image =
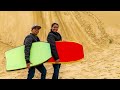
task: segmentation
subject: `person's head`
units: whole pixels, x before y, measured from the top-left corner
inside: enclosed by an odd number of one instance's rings
[[[58,31],[59,25],[57,23],[53,23],[51,26],[51,31],[56,32]]]
[[[34,25],[31,29],[32,34],[37,35],[38,34],[40,29],[41,29],[41,26],[37,25]]]

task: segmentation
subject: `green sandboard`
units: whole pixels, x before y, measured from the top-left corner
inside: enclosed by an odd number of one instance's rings
[[[50,44],[46,42],[36,42],[32,44],[30,52],[30,61],[32,64],[30,65],[31,67],[34,66],[41,64],[48,60],[48,59],[52,57],[51,53]],[[25,58],[24,47],[26,46],[22,45],[24,46],[20,46],[18,47],[5,52],[6,62],[6,68],[7,72],[9,70],[14,70],[26,68],[26,63]]]

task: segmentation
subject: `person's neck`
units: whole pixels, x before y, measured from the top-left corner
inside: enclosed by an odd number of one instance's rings
[[[56,33],[58,32],[51,31],[51,32]]]

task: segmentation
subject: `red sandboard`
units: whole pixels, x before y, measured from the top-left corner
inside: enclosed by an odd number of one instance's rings
[[[83,46],[78,43],[73,42],[61,41],[60,42],[56,42],[56,46],[60,60],[60,63],[67,62],[75,61],[80,60],[83,58],[84,58]],[[54,64],[55,61],[53,57],[52,57],[46,62],[53,62]]]

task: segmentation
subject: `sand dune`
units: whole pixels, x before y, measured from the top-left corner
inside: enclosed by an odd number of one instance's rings
[[[39,24],[43,27],[42,28],[38,36],[40,37],[42,41],[46,41],[46,38],[49,31],[52,23],[55,22],[59,23],[60,26],[59,31],[61,34],[63,38],[63,40],[70,41],[74,41],[79,43],[83,45],[84,49],[85,57],[84,59],[78,62],[67,64],[62,64],[62,66],[60,72],[60,79],[79,79],[83,78],[87,79],[92,78],[97,78],[101,79],[106,78],[119,78],[120,76],[119,70],[120,68],[119,57],[120,53],[120,41],[119,37],[120,33],[119,19],[117,19],[117,18],[120,14],[119,12],[105,12],[107,13],[101,12],[92,12],[84,11],[80,12],[76,11],[55,11],[57,12],[51,11],[46,11],[36,12],[38,11],[32,12],[33,11],[25,12],[20,11],[14,12],[10,12],[4,11],[6,12],[0,12],[0,54],[0,79],[5,79],[3,78],[10,79],[26,79],[27,71],[27,69],[16,71],[10,72],[6,72],[5,65],[5,60],[4,55],[5,51],[23,44],[23,41],[26,35],[30,33],[31,26],[35,23]],[[45,63],[45,65],[47,69],[47,78],[49,79],[52,77],[53,69],[51,64],[47,63]],[[37,71],[35,75],[34,79],[36,79],[40,78],[39,72]],[[112,15],[114,16],[112,19]],[[109,15],[110,13],[111,17]],[[115,17],[116,19],[114,20]]]

